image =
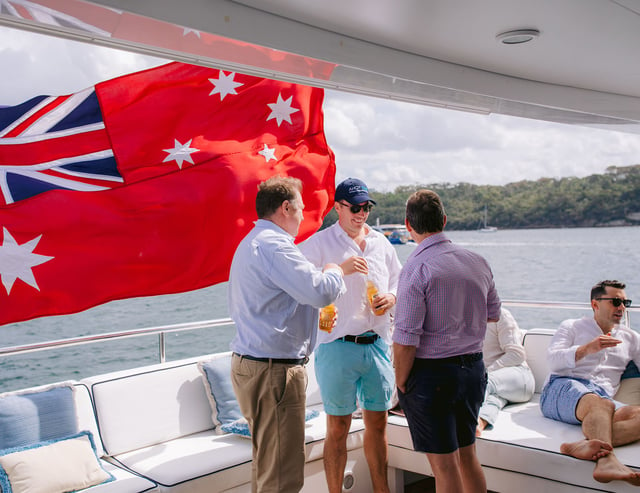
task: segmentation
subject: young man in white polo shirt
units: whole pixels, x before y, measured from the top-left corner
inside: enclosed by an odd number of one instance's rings
[[[348,290],[335,303],[338,309],[337,323],[330,333],[321,332],[318,339],[319,345],[315,352],[315,369],[327,418],[327,436],[324,448],[324,467],[330,493],[340,493],[347,459],[346,441],[353,413],[358,406],[362,409],[365,428],[365,452],[375,493],[388,493],[386,424],[388,411],[392,406],[392,397],[395,386],[394,373],[390,357],[391,310],[396,302],[395,294],[401,266],[395,250],[386,237],[365,223],[375,202],[370,197],[365,182],[350,177],[337,186],[334,205],[339,220],[330,227],[315,234],[301,246],[302,253],[318,267],[330,262],[340,264],[345,272],[356,272],[343,278]],[[371,305],[367,297],[367,281],[373,282],[379,291]]]

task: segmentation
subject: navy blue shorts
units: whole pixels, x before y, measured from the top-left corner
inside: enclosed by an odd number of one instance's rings
[[[406,416],[415,450],[428,453],[446,454],[475,443],[478,413],[483,400],[487,383],[487,375],[481,353],[439,359],[416,359],[407,381],[405,394],[398,390],[400,404]]]

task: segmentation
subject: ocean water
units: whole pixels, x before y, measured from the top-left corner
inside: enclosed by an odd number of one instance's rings
[[[603,279],[619,279],[627,284],[626,295],[635,301],[634,306],[640,305],[640,227],[619,228],[542,229],[536,230],[503,230],[493,233],[447,231],[453,241],[483,255],[491,265],[502,300],[588,302],[590,286]],[[226,283],[187,293],[116,301],[73,315],[43,318],[0,327],[0,347],[6,347],[115,331],[228,317]],[[132,338],[0,358],[0,392],[71,379],[78,379],[97,374],[158,362],[157,335]],[[232,326],[166,335],[166,358],[170,360],[227,350],[233,335]],[[563,319],[581,316],[589,312],[581,310],[536,309],[515,307],[510,309],[523,329],[538,327],[556,328]],[[416,244],[395,246],[402,263],[411,254]],[[640,313],[633,313],[632,322],[640,320]]]

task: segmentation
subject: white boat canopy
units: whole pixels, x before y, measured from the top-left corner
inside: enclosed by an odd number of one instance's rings
[[[100,0],[4,0],[0,8],[0,24],[192,63],[345,91],[479,113],[493,113],[640,132],[640,2],[636,0],[366,0]]]

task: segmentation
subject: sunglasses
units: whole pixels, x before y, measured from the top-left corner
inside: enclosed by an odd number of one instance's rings
[[[625,307],[630,307],[632,303],[632,300],[628,299],[623,299],[615,297],[614,298],[610,297],[609,298],[603,297],[599,298],[596,298],[596,300],[610,300],[612,303],[614,307],[618,307],[622,304]]]
[[[342,206],[351,208],[350,209],[350,210],[353,214],[357,214],[358,213],[362,210],[366,213],[370,212],[373,207],[373,204],[368,203],[363,205],[357,205],[345,204],[341,202],[339,202]]]

